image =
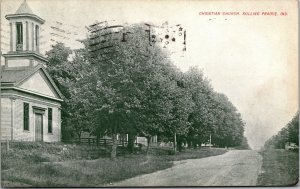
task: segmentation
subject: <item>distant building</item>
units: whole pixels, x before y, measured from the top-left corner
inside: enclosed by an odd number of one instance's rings
[[[10,51],[3,55],[5,59],[5,65],[1,67],[1,140],[41,141],[49,142],[56,141],[60,141],[61,131],[61,109],[62,95],[53,81],[43,66],[48,60],[40,54],[40,34],[41,26],[45,21],[41,18],[33,13],[25,0],[14,14],[5,15],[10,25]]]

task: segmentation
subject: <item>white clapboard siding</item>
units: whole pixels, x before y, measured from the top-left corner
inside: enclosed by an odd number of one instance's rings
[[[11,99],[9,98],[1,98],[1,140],[10,140],[11,138]]]

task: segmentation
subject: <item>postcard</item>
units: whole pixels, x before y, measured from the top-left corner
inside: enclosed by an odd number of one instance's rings
[[[290,186],[298,184],[299,175],[298,49],[298,1],[292,0],[197,0],[193,1],[181,0],[123,0],[1,0],[1,39],[0,95],[1,171],[1,186],[5,188],[14,187],[140,187],[243,186]]]

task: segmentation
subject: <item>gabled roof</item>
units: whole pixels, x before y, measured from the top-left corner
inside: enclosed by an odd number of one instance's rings
[[[25,0],[18,9],[15,14],[35,14],[33,12],[26,2],[26,0]]]
[[[32,68],[16,69],[2,69],[2,74],[1,83],[4,84],[16,87],[24,81],[29,78],[33,75],[40,70],[44,73],[46,77],[51,84],[55,91],[59,96],[60,99],[63,99],[64,97],[54,82],[51,77],[46,70],[43,65],[39,64],[38,65]],[[3,66],[2,66],[3,68],[5,67]]]

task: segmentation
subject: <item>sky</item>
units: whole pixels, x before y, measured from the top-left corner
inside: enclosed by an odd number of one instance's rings
[[[145,22],[160,25],[168,20],[169,25],[181,24],[187,30],[186,53],[172,54],[172,59],[175,65],[183,71],[187,71],[190,66],[197,66],[204,71],[205,76],[211,80],[212,85],[216,91],[226,94],[241,114],[245,124],[245,134],[251,147],[258,150],[268,138],[275,134],[290,121],[298,109],[298,49],[297,0],[282,1],[274,0],[266,0],[238,1],[222,0],[182,1],[178,0],[154,1],[148,0],[143,2],[134,0],[129,1],[79,0],[26,0],[34,13],[46,20],[43,35],[45,49],[50,48],[49,31],[49,24],[58,21],[70,26],[76,26],[76,31],[80,33],[65,42],[72,48],[77,48],[78,44],[74,39],[86,37],[86,26],[98,21],[111,20],[116,20],[120,22],[134,23]],[[1,24],[3,41],[7,40],[8,23],[4,16],[15,12],[24,0],[1,0]],[[219,12],[221,15],[204,15],[210,12]],[[239,15],[223,15],[224,11],[228,14],[234,12],[239,12]],[[277,12],[277,16],[272,16],[269,12]],[[259,12],[259,15],[251,16],[254,12]]]

